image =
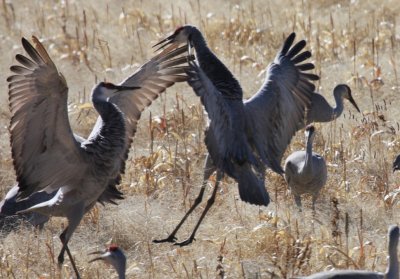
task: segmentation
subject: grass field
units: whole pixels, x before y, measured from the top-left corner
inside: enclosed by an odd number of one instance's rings
[[[236,185],[232,179],[225,179],[215,203],[198,231],[197,239],[192,245],[181,248],[167,244],[152,244],[153,239],[167,236],[193,202],[201,185],[203,164],[206,153],[203,139],[206,120],[199,100],[185,83],[171,88],[144,113],[134,140],[123,181],[119,187],[125,194],[125,199],[117,206],[98,206],[86,216],[71,239],[70,247],[83,278],[114,278],[116,272],[102,263],[88,264],[88,254],[113,242],[123,248],[128,258],[127,278],[286,278],[337,268],[385,271],[387,263],[387,229],[390,224],[398,224],[400,209],[400,173],[392,173],[391,165],[396,155],[400,153],[399,67],[400,49],[400,2],[395,0],[341,1],[324,0],[310,1],[276,0],[224,1],[127,1],[4,1],[0,4],[0,73],[0,105],[0,198],[16,183],[9,145],[8,124],[11,116],[8,109],[6,77],[17,53],[23,53],[20,38],[35,35],[41,39],[59,69],[66,77],[69,87],[70,119],[75,132],[88,136],[97,116],[92,107],[88,105],[91,87],[99,80],[120,82],[154,54],[151,46],[178,26],[186,23],[198,26],[208,40],[209,45],[240,81],[247,98],[259,89],[265,76],[264,70],[273,59],[285,36],[295,30],[298,39],[306,39],[320,80],[317,84],[318,90],[333,104],[332,90],[336,84],[346,83],[352,88],[353,96],[361,110],[361,115],[346,101],[344,114],[332,123],[316,124],[317,132],[314,150],[324,156],[328,165],[328,181],[317,202],[315,216],[311,210],[311,199],[306,200],[302,214],[298,211],[282,177],[268,171],[265,184],[273,200],[268,207],[255,207],[240,201]],[[60,271],[56,259],[61,247],[58,237],[67,222],[62,218],[52,218],[41,232],[25,226],[0,238],[0,278],[70,278],[74,274],[68,259]],[[177,236],[182,240],[189,235],[204,205],[191,216]],[[304,148],[304,133],[299,130],[286,153]],[[165,119],[168,129],[162,127]]]

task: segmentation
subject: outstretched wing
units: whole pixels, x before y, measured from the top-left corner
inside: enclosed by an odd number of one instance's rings
[[[191,62],[188,73],[189,77],[188,83],[193,89],[196,95],[200,97],[201,101],[204,106],[210,120],[210,126],[207,132],[205,140],[208,150],[215,165],[232,177],[237,178],[237,173],[235,170],[234,164],[238,163],[240,165],[247,162],[255,165],[255,159],[248,144],[244,130],[245,126],[245,120],[243,116],[244,110],[242,98],[226,98],[215,86],[205,73],[195,62]]]
[[[15,74],[8,77],[9,87],[9,104],[12,115],[10,125],[12,155],[18,182],[20,186],[18,197],[23,198],[28,196],[34,192],[43,189],[51,192],[58,189],[60,185],[65,185],[82,171],[79,166],[80,150],[71,130],[67,112],[67,101],[68,89],[65,79],[58,70],[42,45],[37,38],[33,37],[34,48],[26,39],[22,38],[22,44],[29,57],[17,54],[16,59],[21,65],[14,65],[9,69]]]
[[[187,76],[185,73],[189,61],[194,59],[193,55],[188,55],[188,46],[185,45],[179,48],[167,48],[152,58],[146,63],[141,66],[138,70],[118,85],[141,87],[138,89],[126,92],[111,97],[110,101],[118,106],[119,109],[124,113],[126,121],[126,136],[125,155],[121,160],[121,170],[117,177],[111,179],[109,185],[104,193],[99,199],[100,202],[104,201],[108,201],[121,198],[120,192],[114,187],[121,181],[121,175],[125,169],[125,162],[128,156],[129,150],[132,140],[137,128],[137,124],[143,110],[147,107],[167,89],[177,82],[182,82],[187,80]]]
[[[301,52],[306,44],[304,39],[292,47],[293,42],[295,38],[295,33],[292,33],[286,40],[281,50],[277,55],[273,63],[269,66],[265,82],[257,93],[250,99],[245,102],[245,109],[247,118],[252,127],[252,131],[251,135],[253,144],[264,163],[277,173],[283,173],[280,162],[285,151],[295,133],[304,126],[306,110],[310,108],[311,102],[311,97],[316,86],[311,82],[320,78],[316,75],[303,72],[315,68],[312,63],[299,64],[311,57],[311,53],[308,51]]]

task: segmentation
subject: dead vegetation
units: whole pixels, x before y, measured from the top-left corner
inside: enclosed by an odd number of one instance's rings
[[[268,171],[266,186],[274,201],[266,208],[254,207],[240,202],[235,184],[231,179],[225,179],[213,208],[207,216],[197,235],[197,241],[189,247],[180,248],[166,244],[156,245],[150,242],[169,233],[192,203],[201,184],[203,163],[206,152],[203,142],[206,119],[199,101],[186,84],[173,87],[143,115],[134,141],[125,176],[119,188],[126,194],[126,199],[117,206],[98,207],[85,217],[70,244],[83,278],[110,278],[114,272],[100,263],[89,265],[87,254],[113,241],[125,250],[128,257],[128,278],[283,278],[337,268],[357,268],[384,271],[386,267],[387,226],[399,220],[399,173],[392,174],[391,163],[400,150],[399,79],[399,20],[400,4],[396,1],[260,1],[199,1],[191,0],[156,3],[143,1],[109,3],[105,1],[3,1],[0,10],[1,63],[0,128],[0,193],[2,198],[15,181],[11,158],[7,128],[9,120],[5,78],[16,53],[21,52],[20,37],[35,35],[42,39],[59,69],[66,76],[70,91],[70,116],[74,130],[84,135],[88,134],[96,118],[93,108],[88,104],[90,89],[98,79],[119,82],[153,54],[151,46],[162,36],[174,30],[176,26],[188,23],[199,26],[207,37],[209,44],[240,80],[247,97],[257,90],[264,78],[264,69],[273,59],[286,34],[296,30],[298,38],[306,38],[321,79],[317,85],[324,96],[333,104],[332,90],[337,83],[348,83],[362,112],[358,114],[347,104],[344,116],[332,123],[317,125],[319,131],[313,147],[325,158],[328,164],[328,182],[317,202],[317,213],[313,215],[308,203],[303,213],[297,212],[283,179]],[[67,260],[61,272],[57,267],[54,252],[60,249],[58,234],[66,221],[61,218],[53,218],[42,232],[24,227],[0,238],[0,278],[70,278],[73,272]],[[299,131],[286,154],[304,147],[303,134]],[[183,239],[189,234],[198,216],[194,214],[177,237]]]

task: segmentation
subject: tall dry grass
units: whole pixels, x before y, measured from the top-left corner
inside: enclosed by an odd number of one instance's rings
[[[337,83],[348,83],[362,112],[358,114],[347,102],[344,115],[335,122],[317,125],[318,132],[314,147],[328,162],[328,182],[317,203],[317,213],[312,215],[309,200],[303,213],[298,212],[282,178],[269,171],[265,184],[274,200],[267,208],[251,206],[240,201],[235,184],[232,179],[225,179],[213,208],[207,216],[197,235],[197,241],[190,246],[181,248],[167,244],[154,245],[152,239],[166,236],[174,227],[195,199],[201,183],[203,162],[206,152],[203,142],[203,133],[206,121],[201,105],[187,85],[174,86],[143,115],[134,142],[123,181],[119,187],[127,196],[118,206],[97,207],[87,215],[71,240],[70,246],[83,278],[111,278],[115,273],[101,263],[89,265],[87,254],[113,241],[125,250],[128,257],[128,278],[282,278],[336,268],[357,268],[384,271],[386,266],[387,226],[399,220],[399,174],[392,174],[391,163],[400,150],[399,131],[399,21],[400,3],[396,1],[294,1],[290,0],[272,1],[178,1],[157,2],[146,1],[31,1],[2,1],[0,7],[1,67],[0,122],[0,197],[16,182],[10,153],[7,127],[10,115],[7,106],[7,85],[5,81],[16,53],[21,53],[20,37],[35,35],[42,39],[59,69],[67,78],[70,91],[69,108],[74,131],[87,136],[97,116],[88,102],[91,88],[99,80],[120,81],[154,54],[151,45],[181,24],[190,23],[200,27],[213,50],[241,81],[247,98],[262,85],[267,65],[271,62],[286,35],[295,30],[299,39],[306,38],[321,79],[317,84],[320,92],[333,104],[332,89]],[[0,278],[70,278],[73,274],[68,260],[59,270],[55,258],[60,249],[59,234],[67,223],[61,218],[53,218],[41,232],[25,226],[0,238]],[[199,208],[189,219],[178,236],[181,240],[188,236],[202,209]],[[305,147],[301,130],[293,140],[286,154]]]

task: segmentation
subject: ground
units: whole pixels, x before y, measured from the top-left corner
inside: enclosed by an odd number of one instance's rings
[[[1,42],[0,71],[3,77],[0,81],[0,161],[0,198],[16,183],[9,145],[8,125],[10,117],[8,106],[6,78],[17,53],[23,53],[20,40],[34,35],[40,38],[68,82],[70,117],[74,131],[84,135],[89,133],[97,116],[89,104],[90,90],[98,80],[120,82],[155,53],[151,46],[179,26],[187,23],[198,26],[205,36],[209,45],[240,81],[247,98],[257,91],[265,77],[265,69],[273,60],[285,37],[292,31],[297,32],[297,40],[305,39],[321,79],[317,84],[318,91],[333,105],[332,90],[336,84],[347,83],[362,113],[359,113],[346,101],[344,114],[334,122],[316,125],[315,151],[325,157],[328,165],[328,181],[317,202],[315,215],[311,211],[310,198],[306,199],[303,212],[298,211],[282,177],[268,171],[266,186],[273,200],[268,207],[251,206],[240,201],[236,185],[232,179],[225,179],[214,206],[206,217],[193,244],[182,248],[168,244],[153,244],[151,240],[167,236],[193,202],[200,188],[206,151],[203,141],[206,118],[198,99],[187,85],[181,84],[171,88],[143,114],[134,140],[123,181],[119,187],[126,195],[118,206],[97,207],[87,215],[73,236],[70,247],[83,278],[109,278],[116,275],[114,271],[102,263],[89,264],[89,253],[103,248],[109,243],[116,243],[126,252],[128,259],[128,278],[286,278],[337,268],[363,269],[385,271],[387,263],[387,230],[390,224],[397,224],[399,219],[399,173],[392,173],[391,165],[400,148],[399,80],[400,6],[399,1],[331,1],[327,0],[307,1],[282,0],[278,1],[193,1],[95,1],[3,1],[0,10],[0,34]],[[54,218],[40,231],[24,226],[0,238],[0,278],[70,278],[73,274],[68,259],[60,270],[57,266],[56,257],[60,249],[59,235],[66,223],[64,218]],[[204,203],[189,219],[177,236],[181,240],[188,236],[203,208]],[[284,158],[293,151],[304,149],[304,133],[300,130],[293,140]],[[211,193],[214,176],[206,193]]]

